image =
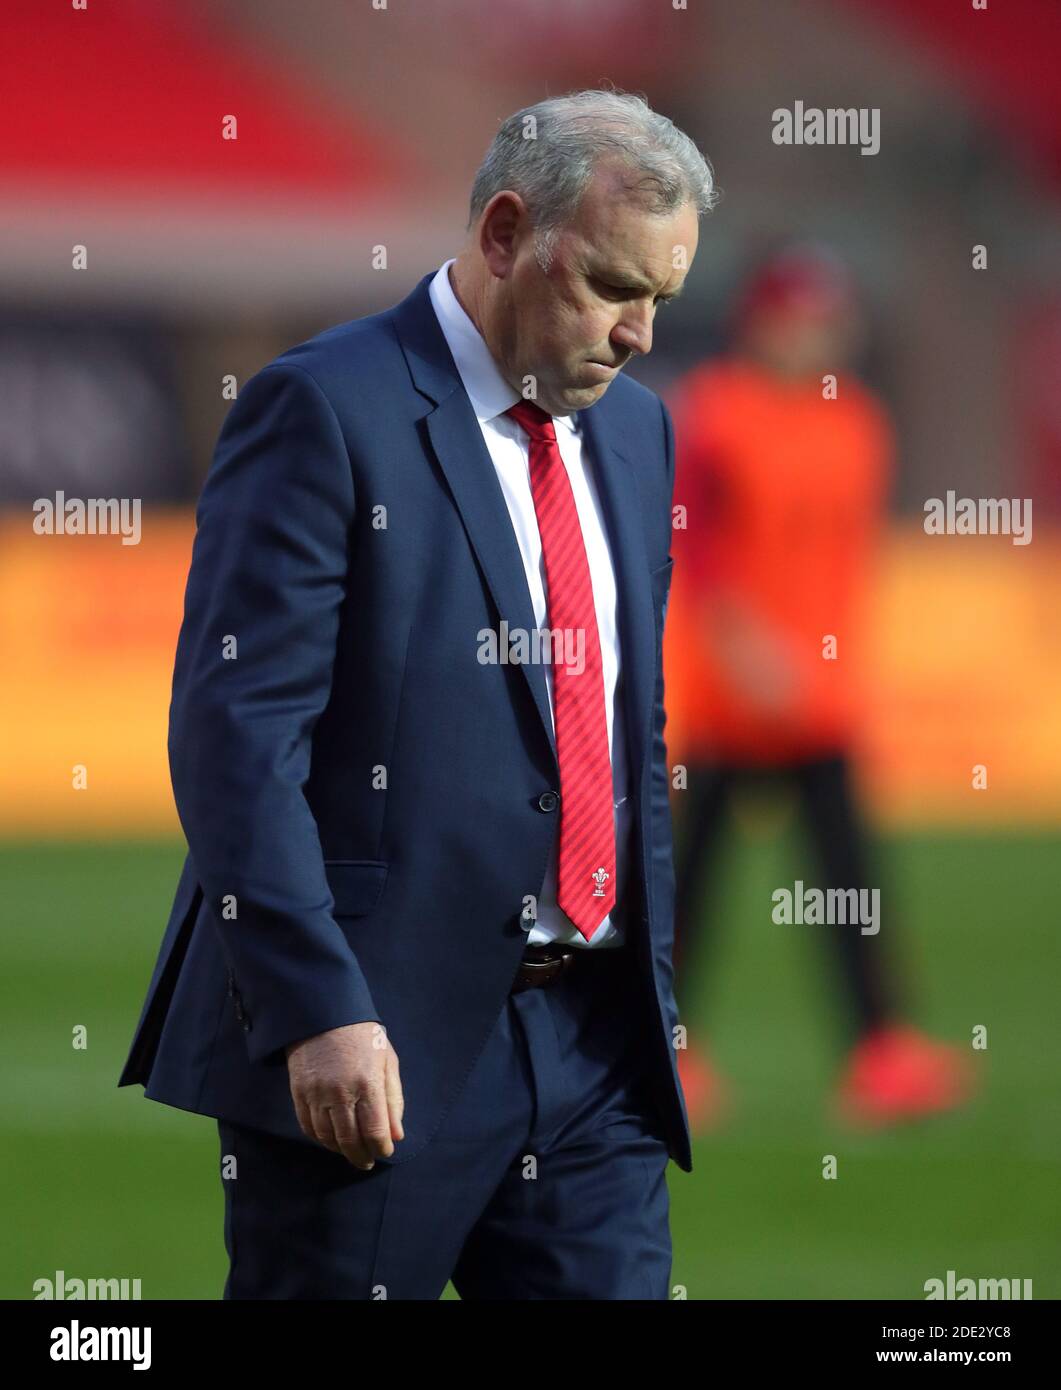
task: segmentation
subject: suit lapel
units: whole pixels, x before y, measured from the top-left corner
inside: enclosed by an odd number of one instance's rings
[[[589,464],[593,468],[607,528],[615,572],[621,659],[621,682],[618,694],[623,698],[629,744],[631,793],[637,795],[647,746],[655,679],[655,620],[642,522],[643,505],[637,480],[637,466],[624,451],[622,427],[606,396],[599,403],[578,413]]]
[[[520,629],[530,634],[535,628],[534,612],[521,555],[505,499],[479,425],[463,389],[439,404],[426,421],[431,442],[449,485],[498,612],[499,618],[507,622],[509,630]],[[524,662],[518,666],[527,680],[555,759],[556,754],[544,667],[540,663]]]

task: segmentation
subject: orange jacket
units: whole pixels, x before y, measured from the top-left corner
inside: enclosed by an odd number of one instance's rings
[[[675,505],[687,508],[686,528],[674,530],[675,567],[667,626],[667,690],[674,726],[688,754],[770,763],[846,745],[857,723],[861,607],[892,466],[893,440],[887,417],[872,395],[850,376],[839,377],[836,400],[823,399],[821,382],[788,382],[747,361],[723,358],[694,369],[677,386],[672,397],[676,444]],[[762,632],[786,679],[751,680],[734,673],[731,648]],[[828,637],[835,638],[836,659],[826,659]]]

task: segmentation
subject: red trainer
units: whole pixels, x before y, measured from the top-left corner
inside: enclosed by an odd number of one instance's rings
[[[729,1107],[729,1096],[727,1086],[711,1061],[707,1050],[687,1038],[687,1046],[677,1050],[677,1066],[686,1106],[690,1129],[693,1134],[702,1134],[720,1124]]]
[[[975,1074],[972,1061],[958,1046],[936,1042],[909,1025],[890,1025],[868,1034],[852,1049],[835,1095],[839,1119],[858,1127],[880,1127],[897,1122],[947,1111],[965,1103],[975,1090]]]

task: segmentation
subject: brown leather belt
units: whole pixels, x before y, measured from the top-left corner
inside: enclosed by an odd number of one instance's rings
[[[627,948],[600,948],[593,950],[549,944],[526,946],[511,992],[518,993],[526,989],[548,987],[573,968],[576,958],[610,958],[625,957]]]

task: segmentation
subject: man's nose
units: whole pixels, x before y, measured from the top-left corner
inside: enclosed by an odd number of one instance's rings
[[[652,347],[652,334],[653,308],[647,305],[636,305],[632,303],[625,306],[623,315],[613,330],[611,336],[612,342],[628,353],[648,354]]]

